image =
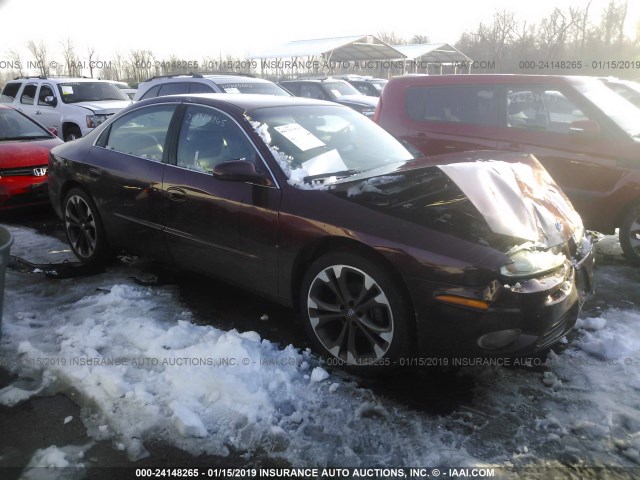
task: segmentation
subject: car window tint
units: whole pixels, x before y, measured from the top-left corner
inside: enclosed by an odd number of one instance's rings
[[[11,103],[15,98],[18,93],[19,89],[20,89],[21,83],[7,83],[2,91],[2,95],[0,95],[0,103]]]
[[[302,84],[300,87],[300,92],[299,96],[302,97],[317,99],[328,99],[326,94],[325,94],[320,86],[315,84]]]
[[[142,100],[149,98],[154,98],[158,96],[159,88],[160,90],[160,85],[157,85],[152,87],[139,99]]]
[[[190,84],[189,94],[190,93],[213,93],[214,91],[212,87],[203,83],[198,82],[194,82]]]
[[[158,96],[174,95],[179,94],[184,94],[189,92],[189,83],[183,82],[176,82],[172,83],[168,83],[161,86]]]
[[[570,125],[573,121],[586,120],[587,116],[571,101],[559,91],[533,88],[514,88],[507,90],[507,127],[534,130],[550,131],[558,133],[569,133]]]
[[[243,159],[257,163],[256,152],[251,142],[237,124],[226,114],[216,109],[199,106],[190,106],[186,109],[179,136],[177,154],[177,162],[179,166],[202,172],[212,171],[216,165],[227,161]]]
[[[489,86],[434,86],[432,87],[412,87],[407,90],[406,107],[408,115],[411,119],[419,121],[432,121],[460,123],[497,126],[497,118],[496,95],[493,87]]]
[[[20,99],[21,104],[33,105],[35,97],[37,86],[34,84],[28,84],[24,89]]]
[[[50,106],[45,102],[45,98],[49,96],[54,96],[54,93],[52,87],[48,85],[44,84],[40,86],[40,90],[38,96],[38,105],[45,106]]]
[[[111,125],[109,135],[105,147],[126,154],[157,161],[162,161],[167,133],[171,119],[176,107],[175,105],[154,105],[141,109],[135,110],[117,120]]]

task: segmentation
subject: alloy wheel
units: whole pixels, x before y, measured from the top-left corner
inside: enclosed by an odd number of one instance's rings
[[[394,321],[389,299],[378,283],[366,272],[347,265],[331,265],[318,273],[310,284],[307,299],[308,316],[312,330],[325,349],[333,356],[353,365],[366,360],[382,358],[388,351],[394,336]]]
[[[97,229],[95,216],[91,209],[85,200],[78,195],[73,195],[67,200],[65,211],[65,220],[66,228],[69,240],[76,254],[85,259],[90,257],[96,252],[97,242]]]

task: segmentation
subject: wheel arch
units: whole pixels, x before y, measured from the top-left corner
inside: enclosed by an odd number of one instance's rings
[[[408,288],[401,274],[389,259],[374,248],[356,240],[343,237],[324,237],[302,249],[294,260],[291,278],[291,295],[293,306],[298,311],[300,307],[300,291],[305,274],[313,262],[322,256],[330,252],[343,251],[359,255],[379,265],[389,274],[393,277],[395,283],[403,294],[403,301],[408,302],[408,310],[414,313],[413,323],[416,327],[415,309]]]

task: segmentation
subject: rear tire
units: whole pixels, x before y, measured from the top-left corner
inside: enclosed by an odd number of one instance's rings
[[[109,255],[109,248],[97,208],[90,196],[83,190],[79,188],[73,188],[68,192],[63,205],[63,217],[67,238],[74,253],[83,263],[97,267],[104,267]]]
[[[317,351],[327,358],[330,365],[339,365],[363,374],[387,371],[398,365],[399,359],[412,351],[411,346],[414,314],[409,302],[393,276],[384,268],[367,257],[344,251],[327,254],[317,259],[309,268],[303,280],[300,296],[301,316],[307,334]]]
[[[619,241],[625,256],[628,262],[633,265],[640,266],[640,204],[637,204],[628,211],[623,220],[619,230]]]

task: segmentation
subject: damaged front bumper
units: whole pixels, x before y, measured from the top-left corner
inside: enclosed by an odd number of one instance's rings
[[[503,356],[509,357],[529,355],[547,349],[564,337],[574,326],[581,307],[587,297],[593,290],[593,276],[594,254],[593,245],[590,241],[582,247],[578,258],[567,259],[559,269],[545,275],[520,281],[514,284],[503,283],[497,280],[482,288],[458,287],[443,287],[424,280],[413,279],[409,287],[416,306],[419,350],[421,355],[437,354],[492,357]],[[475,299],[476,303],[456,304],[449,301],[453,297]],[[433,292],[431,297],[424,295],[425,290]]]

